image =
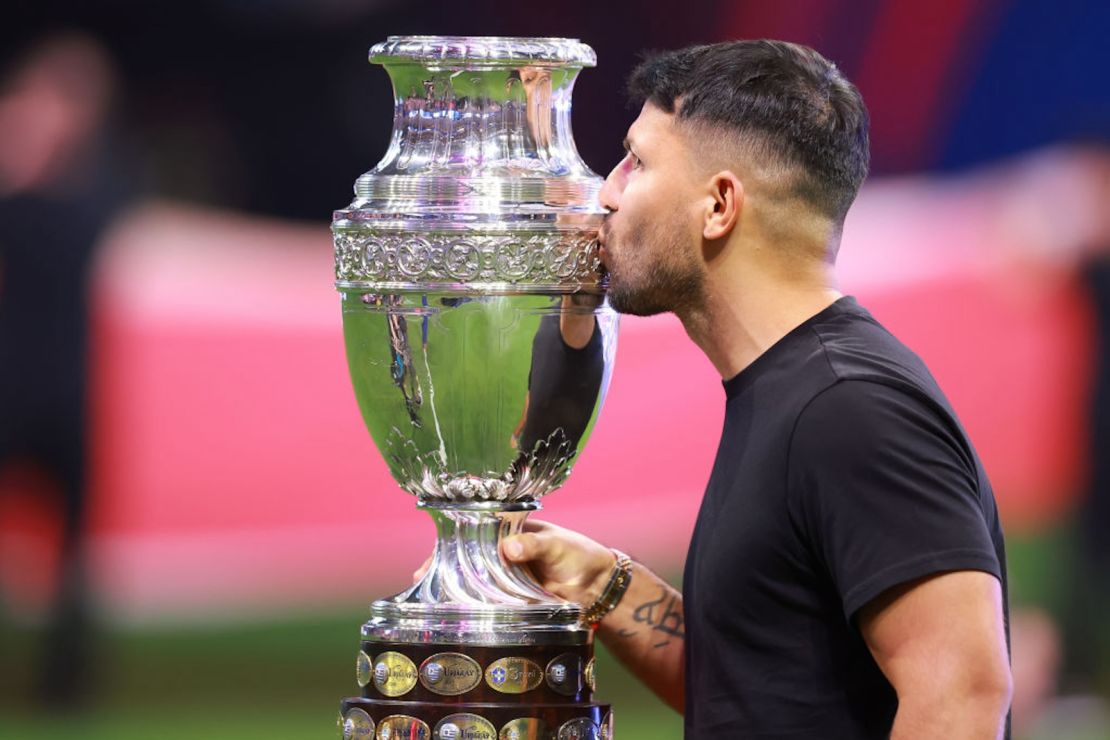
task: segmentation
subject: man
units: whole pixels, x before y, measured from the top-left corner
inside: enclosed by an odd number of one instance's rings
[[[610,300],[617,310],[644,316],[672,310],[722,376],[727,399],[725,428],[689,550],[681,595],[641,565],[631,564],[631,581],[619,602],[599,622],[599,637],[666,702],[685,713],[686,738],[993,738],[1006,735],[1010,694],[1003,542],[993,495],[978,458],[951,408],[924,365],[851,298],[837,293],[833,267],[845,214],[868,170],[868,116],[858,92],[829,62],[807,47],[772,41],[747,41],[684,49],[646,61],[633,74],[629,91],[644,106],[625,139],[626,155],[608,176],[600,200],[611,211],[601,232],[602,257],[611,275]],[[614,575],[626,566],[611,550],[579,534],[538,523],[529,532],[505,541],[505,558],[529,565],[549,591],[602,612],[612,605]]]
[[[46,706],[76,709],[97,684],[89,674],[96,668],[89,655],[93,642],[84,549],[88,517],[86,426],[90,280],[99,243],[128,204],[131,187],[115,146],[112,119],[117,78],[105,47],[94,38],[71,31],[53,30],[38,32],[17,26],[13,31],[19,38],[0,45],[0,220],[0,473],[10,464],[42,472],[59,493],[61,534],[56,573],[57,584],[43,637],[36,698]]]

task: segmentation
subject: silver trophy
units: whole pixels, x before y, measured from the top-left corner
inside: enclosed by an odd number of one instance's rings
[[[363,630],[356,677],[363,695],[342,701],[340,724],[344,738],[583,739],[611,736],[609,707],[595,703],[591,628],[582,623],[582,608],[543,591],[527,570],[508,564],[499,556],[500,539],[518,531],[543,496],[562,485],[591,432],[608,386],[616,345],[618,316],[607,306],[596,238],[604,212],[596,200],[603,180],[587,168],[576,150],[570,124],[572,87],[580,70],[597,62],[592,48],[570,38],[392,37],[370,49],[370,61],[384,66],[394,85],[394,123],[389,148],[379,164],[356,181],[354,203],[333,215],[336,271],[350,374],[364,421],[396,480],[434,520],[438,536],[429,570],[417,584],[396,596],[374,602]]]

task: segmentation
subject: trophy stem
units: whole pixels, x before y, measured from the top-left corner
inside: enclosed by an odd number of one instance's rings
[[[535,604],[564,605],[563,601],[542,589],[526,569],[505,561],[500,551],[500,540],[520,532],[531,509],[540,507],[537,502],[526,507],[520,506],[498,509],[449,508],[424,506],[436,525],[437,541],[432,563],[428,573],[417,586],[426,603],[441,603],[446,599],[453,603],[472,605],[523,606]]]
[[[534,644],[539,643],[588,644],[591,630],[581,622],[582,606],[565,601],[544,590],[525,568],[506,562],[500,554],[500,540],[521,531],[528,513],[540,507],[537,501],[511,503],[491,502],[466,506],[420,503],[437,525],[437,545],[427,573],[409,589],[388,599],[376,601],[371,608],[371,619],[363,627],[364,639],[380,640],[415,639],[419,635],[423,641],[483,644]]]

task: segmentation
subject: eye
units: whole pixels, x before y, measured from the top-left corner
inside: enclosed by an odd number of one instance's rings
[[[639,157],[632,152],[628,151],[628,156],[630,160],[632,169],[642,169],[643,164]]]

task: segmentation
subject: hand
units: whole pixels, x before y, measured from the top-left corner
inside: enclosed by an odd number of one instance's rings
[[[546,522],[529,520],[524,523],[524,532],[501,541],[501,555],[507,562],[528,567],[542,587],[560,598],[587,606],[592,605],[602,593],[616,563],[616,557],[610,549],[579,533]],[[413,583],[419,581],[427,572],[432,562],[431,555],[413,574]]]
[[[540,585],[549,592],[566,600],[589,606],[601,595],[616,563],[616,557],[610,549],[579,533],[546,522],[529,520],[525,522],[522,533],[507,538],[501,542],[501,552],[506,561],[529,568]]]

